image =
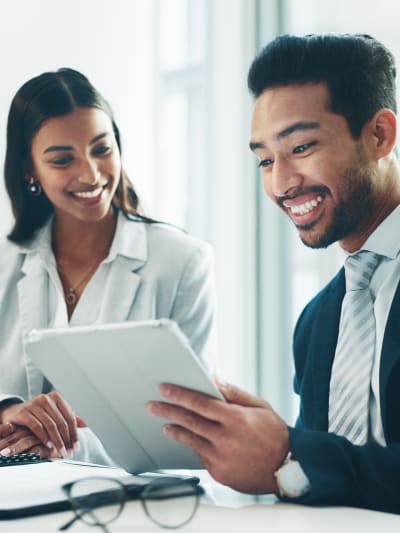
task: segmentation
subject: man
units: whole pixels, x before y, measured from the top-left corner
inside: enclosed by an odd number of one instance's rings
[[[268,45],[254,60],[249,73],[249,86],[255,98],[250,147],[258,157],[266,193],[297,227],[301,239],[308,247],[321,248],[337,241],[348,255],[344,269],[309,303],[300,317],[294,334],[295,390],[300,396],[300,413],[296,427],[288,427],[266,402],[227,384],[218,383],[227,403],[168,384],[160,386],[163,397],[174,405],[153,401],[148,407],[150,413],[170,420],[164,431],[166,435],[191,447],[215,479],[240,491],[251,493],[280,492],[282,497],[299,503],[349,505],[400,513],[400,415],[400,240],[400,170],[394,151],[396,135],[395,70],[392,54],[369,35],[311,35],[305,37],[281,36]]]

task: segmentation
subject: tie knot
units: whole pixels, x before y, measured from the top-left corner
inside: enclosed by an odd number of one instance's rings
[[[362,251],[354,255],[348,257],[345,262],[346,288],[347,291],[352,291],[364,289],[369,286],[372,276],[380,261],[383,256],[367,251]]]

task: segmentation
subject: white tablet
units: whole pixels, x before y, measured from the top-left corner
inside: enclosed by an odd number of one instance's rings
[[[146,404],[151,400],[160,400],[158,386],[162,383],[173,383],[223,399],[221,394],[192,350],[188,341],[175,322],[164,319],[155,321],[132,322],[54,329],[35,330],[31,332],[25,345],[27,353],[52,384],[66,399],[97,435],[112,458],[129,472],[134,473],[171,468],[188,469],[203,468],[196,455],[187,447],[162,435],[162,427],[167,421],[146,414]]]

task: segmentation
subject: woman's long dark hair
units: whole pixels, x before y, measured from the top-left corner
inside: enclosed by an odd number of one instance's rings
[[[114,120],[110,105],[92,85],[86,77],[79,72],[68,68],[62,68],[55,72],[46,72],[26,82],[19,90],[12,101],[8,117],[7,132],[7,144],[5,162],[5,184],[10,199],[15,220],[12,230],[8,237],[13,242],[20,243],[30,240],[34,235],[35,231],[43,226],[53,213],[53,206],[44,193],[33,197],[28,190],[28,179],[33,169],[31,157],[31,146],[32,138],[46,120],[71,113],[76,107],[93,107],[103,110],[110,118],[118,147],[121,153],[121,143],[119,130]],[[139,216],[139,198],[123,169],[113,201],[113,206],[123,212],[127,216]],[[142,216],[144,220],[151,221]]]

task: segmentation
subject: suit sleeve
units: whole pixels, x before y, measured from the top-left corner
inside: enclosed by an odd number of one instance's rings
[[[400,513],[399,483],[400,479],[400,444],[394,444],[384,447],[374,443],[369,443],[362,446],[354,445],[344,438],[331,433],[305,429],[299,423],[296,428],[289,428],[292,454],[300,463],[310,482],[312,488],[310,492],[297,500],[300,503],[310,505],[347,505],[394,513]]]
[[[299,503],[310,505],[341,505],[352,506],[387,512],[400,513],[400,497],[399,493],[400,471],[400,444],[396,437],[385,447],[373,442],[360,446],[353,444],[344,437],[328,432],[329,364],[322,364],[323,358],[333,357],[342,300],[334,294],[344,294],[343,278],[342,274],[310,302],[301,315],[295,329],[294,340],[294,350],[296,374],[294,381],[294,389],[300,396],[300,412],[295,428],[289,428],[289,432],[292,454],[299,462],[311,484],[311,491],[295,500]],[[323,398],[320,396],[322,391],[326,392]]]
[[[215,371],[217,349],[216,334],[216,305],[213,254],[210,246],[202,242],[193,252],[187,260],[179,282],[172,311],[170,318],[176,321],[188,339],[190,344],[210,373]]]

